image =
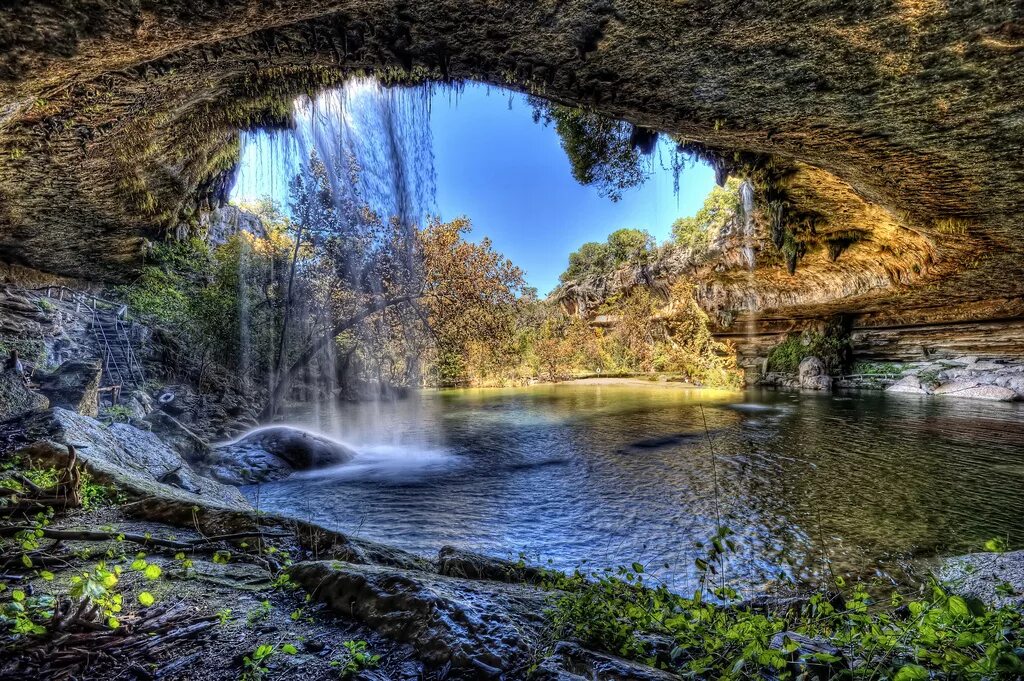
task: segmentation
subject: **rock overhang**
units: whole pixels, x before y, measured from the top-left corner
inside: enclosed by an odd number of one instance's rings
[[[0,159],[0,258],[26,266],[93,279],[123,279],[142,264],[146,241],[193,222],[222,199],[238,154],[238,130],[289,124],[291,98],[336,84],[356,73],[370,73],[394,83],[471,79],[506,86],[671,133],[726,170],[753,176],[758,187],[759,231],[764,235],[752,297],[748,278],[727,274],[708,282],[726,306],[753,299],[766,310],[868,310],[889,299],[905,307],[925,307],[944,297],[958,301],[1021,296],[1020,211],[1024,202],[1024,102],[1011,94],[1024,84],[1022,17],[1012,3],[890,3],[873,0],[843,3],[748,3],[733,8],[699,0],[685,3],[584,0],[554,3],[365,0],[261,3],[250,0],[170,2],[151,7],[122,0],[92,0],[65,14],[31,2],[0,18]],[[786,253],[768,243],[774,221],[793,233]],[[788,273],[786,259],[800,259],[797,273]]]

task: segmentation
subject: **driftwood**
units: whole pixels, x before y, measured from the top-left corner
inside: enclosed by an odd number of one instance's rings
[[[105,678],[104,673],[89,674],[110,668],[116,662],[127,662],[146,672],[141,678],[168,677],[194,661],[196,654],[173,658],[154,671],[141,663],[157,664],[183,642],[195,638],[216,625],[218,615],[195,617],[182,602],[150,608],[123,622],[119,628],[111,629],[101,622],[103,613],[86,601],[77,602],[62,598],[56,605],[47,635],[23,639],[8,658],[0,663],[0,679],[62,679]]]

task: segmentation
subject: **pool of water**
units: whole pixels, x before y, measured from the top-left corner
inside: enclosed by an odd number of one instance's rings
[[[762,391],[720,392],[669,386],[564,384],[505,390],[462,390],[427,392],[396,402],[351,405],[293,414],[291,421],[342,440],[361,452],[355,461],[333,469],[307,472],[258,489],[261,507],[431,556],[446,543],[499,556],[519,556],[567,569],[581,564],[602,567],[641,562],[678,590],[690,589],[698,578],[694,563],[720,520],[735,532],[738,548],[726,566],[728,578],[740,587],[756,587],[781,577],[814,583],[828,570],[860,579],[875,575],[903,580],[914,557],[975,549],[995,535],[1019,544],[1024,534],[1024,405],[871,393],[843,396]]]

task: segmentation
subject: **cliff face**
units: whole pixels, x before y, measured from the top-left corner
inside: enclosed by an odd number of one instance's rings
[[[141,263],[146,241],[198,219],[204,205],[217,205],[237,158],[239,128],[287,124],[290,97],[332,84],[359,70],[390,80],[475,79],[520,89],[678,135],[724,172],[742,173],[754,181],[757,239],[755,268],[725,267],[704,280],[702,298],[726,320],[756,309],[758,318],[803,319],[841,313],[868,315],[883,311],[944,321],[985,318],[997,308],[1016,316],[1024,286],[1021,233],[1024,175],[1024,12],[1016,2],[811,2],[792,0],[725,5],[707,0],[544,0],[529,4],[511,0],[281,0],[173,0],[165,3],[89,0],[70,8],[25,2],[0,17],[0,260],[60,274],[95,279],[124,279]]]

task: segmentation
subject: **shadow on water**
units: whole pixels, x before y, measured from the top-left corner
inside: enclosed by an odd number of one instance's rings
[[[351,464],[262,486],[261,502],[266,507],[427,554],[449,543],[497,555],[525,555],[568,569],[582,562],[610,567],[638,560],[659,571],[674,588],[688,589],[696,579],[693,561],[701,552],[695,545],[715,530],[714,473],[705,435],[701,406],[714,442],[723,521],[736,531],[741,547],[728,572],[738,586],[756,587],[781,574],[803,581],[816,581],[830,564],[835,572],[855,577],[878,575],[902,578],[908,560],[915,555],[974,549],[995,535],[1021,541],[1024,521],[1024,405],[863,394],[844,400],[821,395],[753,391],[744,395],[638,387],[560,385],[511,390],[428,392],[401,402],[341,406],[330,422],[341,424],[331,434],[361,452]],[[312,419],[296,413],[293,420],[317,427]]]

